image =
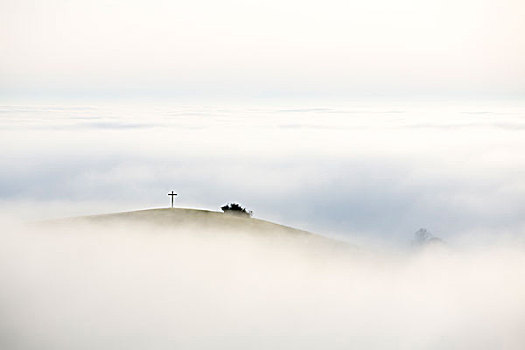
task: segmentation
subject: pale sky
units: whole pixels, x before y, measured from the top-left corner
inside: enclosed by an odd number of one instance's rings
[[[47,1],[1,0],[0,6],[0,92],[4,95],[74,95],[78,93],[121,95],[129,94],[260,95],[286,96],[291,95],[319,96],[365,94],[405,95],[418,94],[522,96],[525,90],[525,6],[521,0],[490,1],[486,0],[398,1],[377,0],[365,1],[234,1],[161,1],[51,0]]]

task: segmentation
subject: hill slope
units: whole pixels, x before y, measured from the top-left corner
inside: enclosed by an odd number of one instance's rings
[[[163,209],[152,209],[118,213],[78,217],[59,220],[52,222],[56,224],[75,224],[101,225],[105,226],[112,225],[123,227],[149,226],[171,232],[183,231],[187,233],[214,233],[256,236],[271,239],[293,241],[310,244],[338,247],[349,247],[345,243],[327,238],[316,234],[263,220],[204,210],[179,208],[165,208]]]

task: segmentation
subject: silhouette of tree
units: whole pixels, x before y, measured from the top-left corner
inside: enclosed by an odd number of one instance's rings
[[[415,232],[415,242],[418,244],[422,244],[426,242],[432,238],[433,236],[428,230],[424,228],[420,228],[419,230]]]
[[[224,213],[235,215],[251,217],[253,214],[253,212],[248,210],[237,203],[229,203],[221,207]]]
[[[425,246],[431,244],[443,244],[444,242],[439,238],[434,236],[431,232],[424,228],[420,228],[419,230],[415,232],[415,238],[413,242],[414,245],[419,246]]]

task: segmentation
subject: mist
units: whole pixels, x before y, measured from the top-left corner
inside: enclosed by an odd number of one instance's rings
[[[279,103],[264,105],[187,105],[180,103],[48,103],[6,104],[1,107],[0,236],[0,348],[5,349],[174,349],[295,349],[415,349],[523,349],[525,324],[524,177],[523,103],[516,101],[474,102],[331,102]],[[173,225],[164,227],[122,223],[110,225],[52,225],[41,220],[169,206],[170,190],[178,192],[175,207],[217,210],[227,201],[238,201],[254,212],[254,217],[307,230],[324,237],[340,240],[341,250],[318,243],[260,235]],[[413,233],[423,226],[445,243],[420,248],[412,244]]]
[[[256,217],[324,234],[352,238],[357,235],[403,245],[411,239],[413,232],[423,226],[450,242],[466,235],[480,241],[484,237],[521,236],[525,222],[522,214],[525,207],[523,115],[525,108],[520,101],[373,101],[279,101],[255,104],[202,103],[190,104],[174,101],[142,102],[45,103],[5,104],[0,109],[1,136],[0,209],[3,215],[26,221],[160,207],[170,204],[166,192],[178,191],[177,206],[215,210],[228,201],[238,201],[253,211]]]
[[[340,349],[352,347],[372,349],[422,348],[427,349],[521,349],[524,343],[525,310],[523,306],[525,291],[525,252],[523,244],[502,240],[498,244],[460,248],[448,245],[406,250],[377,250],[363,245],[335,251],[321,245],[304,244],[299,239],[277,240],[271,235],[265,236],[181,227],[164,227],[114,222],[110,225],[78,224],[67,223],[9,224],[4,220],[0,246],[0,277],[3,282],[0,294],[0,340],[3,349],[145,349],[218,349],[278,349],[293,348],[316,349]]]
[[[525,349],[525,215],[525,69],[525,5],[518,0],[362,1],[209,1],[1,0],[0,5],[0,291],[0,349],[485,349]],[[232,216],[215,212],[228,203],[238,203],[247,219],[234,225]],[[85,217],[100,214],[113,218],[147,218],[143,221],[92,222]],[[167,194],[177,192],[176,200],[174,206]]]

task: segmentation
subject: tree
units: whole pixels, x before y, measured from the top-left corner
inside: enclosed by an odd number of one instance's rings
[[[240,204],[236,203],[229,203],[221,207],[224,213],[229,214],[243,216],[250,217],[254,214],[253,213],[252,211],[248,211],[245,207],[244,209]]]
[[[420,228],[419,230],[415,232],[415,240],[416,244],[423,244],[427,242],[433,238],[433,236],[428,230],[424,228]]]
[[[419,246],[436,245],[444,244],[444,242],[439,238],[434,236],[431,232],[424,228],[420,228],[419,230],[415,232],[415,238],[413,242],[414,245]]]

